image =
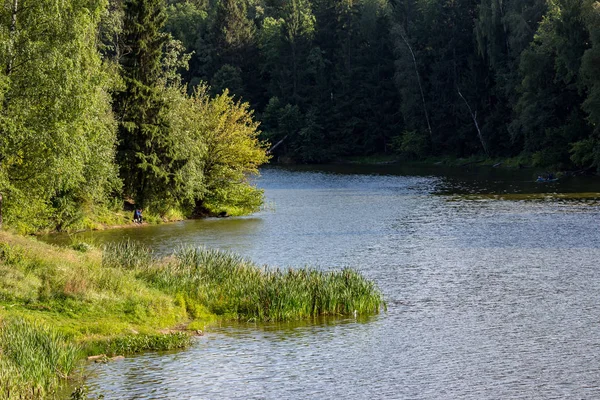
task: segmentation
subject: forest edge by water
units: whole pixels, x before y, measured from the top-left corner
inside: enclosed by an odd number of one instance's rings
[[[594,0],[458,1],[384,0],[111,0],[97,1],[5,0],[0,15],[0,222],[13,232],[66,231],[127,224],[131,216],[123,208],[124,200],[144,210],[147,221],[177,220],[200,215],[245,215],[260,209],[264,194],[248,180],[269,159],[307,163],[386,154],[405,160],[422,160],[431,157],[470,157],[472,161],[520,157],[546,170],[596,171],[600,165],[599,124],[600,77],[597,70],[600,35],[600,3]],[[79,353],[72,341],[101,338],[114,330],[124,333],[131,323],[142,336],[128,336],[114,348],[143,349],[185,344],[155,335],[156,329],[214,315],[230,318],[279,319],[309,317],[314,313],[348,314],[365,309],[375,313],[382,301],[379,292],[351,270],[328,276],[311,270],[263,272],[234,256],[191,250],[159,262],[129,243],[102,251],[84,243],[73,243],[75,249],[59,249],[0,231],[4,327],[0,336],[2,351],[0,375],[7,386],[2,395],[44,397],[71,373]],[[249,280],[240,283],[251,297],[219,298],[232,269]],[[314,295],[297,311],[286,309],[286,296]],[[357,299],[335,299],[346,284],[358,290]],[[195,288],[200,276],[214,278],[214,286]],[[110,353],[110,343],[102,340],[98,346]],[[306,291],[307,284],[328,290]]]
[[[270,159],[303,163],[330,162],[343,158],[393,154],[404,161],[441,157],[497,159],[521,157],[540,169],[596,172],[598,165],[598,98],[600,83],[597,70],[600,3],[594,0],[473,1],[469,2],[405,0],[114,0],[94,1],[6,0],[0,12],[0,47],[0,199],[4,223],[21,232],[88,229],[98,221],[111,226],[109,211],[120,211],[123,200],[132,201],[149,215],[170,220],[196,215],[247,214],[259,209],[263,195],[246,180]]]

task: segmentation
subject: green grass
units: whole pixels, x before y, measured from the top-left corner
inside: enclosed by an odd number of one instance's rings
[[[351,269],[329,272],[309,268],[297,269],[274,269],[258,266],[234,254],[204,249],[181,248],[171,257],[158,259],[146,248],[130,241],[101,247],[82,242],[73,243],[69,249],[45,244],[34,239],[0,231],[0,398],[48,398],[73,372],[75,361],[84,356],[97,354],[124,355],[147,350],[167,350],[186,347],[191,342],[187,333],[160,334],[178,326],[180,330],[201,330],[220,320],[261,321],[284,321],[308,319],[324,315],[368,315],[378,313],[385,305],[380,292],[375,285]]]
[[[102,265],[106,268],[123,268],[129,270],[137,270],[147,268],[152,262],[152,255],[150,249],[128,239],[124,242],[110,243],[103,247]]]
[[[4,399],[13,398],[46,398],[55,394],[60,385],[65,383],[74,371],[80,356],[81,349],[64,335],[56,330],[48,327],[41,323],[20,318],[11,318],[3,321],[0,330],[0,398]]]
[[[87,343],[86,349],[88,355],[104,354],[110,357],[129,355],[149,350],[156,351],[166,351],[185,348],[191,344],[191,338],[189,334],[182,332],[174,332],[166,334],[134,334],[119,336],[96,342]]]
[[[254,321],[285,321],[309,318],[324,315],[376,314],[384,304],[381,294],[374,284],[352,269],[345,269],[341,271],[325,272],[310,268],[281,270],[258,267],[251,262],[231,253],[205,249],[184,248],[179,250],[169,262],[148,265],[140,270],[139,276],[154,287],[171,294],[183,296],[188,310],[193,315],[199,307],[212,313],[239,320]]]
[[[46,234],[58,231],[70,233],[94,230],[103,230],[118,227],[136,225],[133,221],[133,211],[124,209],[123,202],[115,199],[111,204],[82,204],[73,217],[59,223],[48,216],[44,218],[21,218],[15,221],[9,218],[4,224],[13,232],[22,235],[37,234]],[[144,210],[144,223],[152,225],[184,220],[188,218],[190,213],[185,210],[172,208],[166,210],[158,211]]]

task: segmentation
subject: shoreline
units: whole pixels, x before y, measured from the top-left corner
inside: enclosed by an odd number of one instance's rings
[[[538,175],[550,171],[559,177],[566,176],[577,176],[582,175],[599,176],[589,169],[573,171],[534,166],[529,158],[522,157],[504,158],[483,158],[479,155],[466,158],[444,157],[432,157],[422,160],[410,160],[402,159],[396,155],[384,155],[356,156],[340,158],[321,165],[396,166],[438,168],[497,168],[506,170],[519,169],[536,171],[533,175]],[[218,218],[229,218],[231,215],[211,214],[204,214],[190,217],[186,217],[180,212],[171,210],[163,215],[148,214],[142,224],[135,223],[128,215],[134,211],[124,207],[124,210],[116,211],[102,210],[102,217],[95,215],[92,211],[90,216],[83,218],[79,225],[72,229],[68,228],[63,230],[47,229],[28,233],[34,236],[40,236],[60,233],[75,234],[93,231],[100,231],[124,228],[141,228],[146,226],[166,224],[197,219]],[[309,166],[312,164],[305,164],[290,162],[278,163],[272,162],[263,166],[280,167]],[[26,232],[15,232],[17,234],[26,234]]]
[[[383,166],[387,165],[394,166],[437,167],[479,167],[509,169],[528,169],[553,172],[565,175],[590,175],[594,176],[598,175],[589,168],[576,170],[570,170],[547,166],[535,166],[530,157],[508,157],[487,158],[480,156],[473,156],[464,158],[443,156],[437,157],[429,157],[422,160],[418,160],[402,159],[401,156],[381,154],[380,155],[343,157],[322,165],[362,165]],[[288,163],[273,163],[269,165],[287,166],[311,164]]]
[[[226,321],[278,322],[310,319],[318,316],[373,315],[386,308],[382,295],[374,283],[350,269],[327,273],[312,268],[267,270],[234,254],[202,249],[181,249],[176,256],[154,259],[146,248],[130,243],[112,244],[101,250],[90,245],[76,249],[45,244],[34,237],[17,235],[0,230],[0,272],[5,277],[0,282],[0,377],[7,376],[7,381],[0,381],[5,389],[17,398],[35,388],[42,394],[36,398],[50,397],[60,386],[78,379],[74,368],[90,356],[106,355],[106,359],[149,351],[183,349],[190,345],[192,336],[200,336],[214,324]],[[285,302],[279,301],[278,291],[286,292]],[[10,339],[17,336],[25,339],[17,341]],[[60,358],[50,357],[46,350]],[[320,287],[332,289],[326,292]],[[40,347],[41,342],[49,343]]]

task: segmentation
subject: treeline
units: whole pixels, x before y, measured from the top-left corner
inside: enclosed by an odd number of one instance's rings
[[[600,165],[600,147],[598,125],[600,118],[600,2],[589,0],[169,0],[167,30],[191,52],[190,68],[184,76],[190,87],[206,80],[215,94],[226,88],[255,107],[264,135],[276,147],[273,151],[278,158],[290,158],[299,162],[322,162],[345,156],[396,152],[405,157],[421,158],[433,155],[511,157],[522,155],[537,165],[565,168],[589,169]]]
[[[124,197],[157,214],[240,214],[255,211],[262,201],[262,193],[247,183],[247,176],[267,160],[267,141],[276,159],[310,163],[325,162],[348,156],[395,153],[406,159],[433,156],[525,157],[537,165],[558,168],[597,169],[600,165],[600,2],[592,0],[170,0],[3,0],[0,16],[0,214],[10,224],[24,224],[26,230],[75,226],[96,209],[119,208]]]
[[[262,192],[249,184],[246,178],[267,160],[265,145],[258,140],[257,125],[248,106],[224,92],[212,97],[203,83],[189,91],[180,79],[179,70],[185,70],[187,59],[180,43],[163,29],[167,20],[167,4],[162,0],[128,0],[112,2],[93,0],[4,0],[0,12],[0,221],[24,231],[59,229],[77,226],[109,209],[122,210],[123,199],[132,199],[137,207],[158,215],[173,213],[180,215],[227,213],[242,214],[256,210],[262,202]]]

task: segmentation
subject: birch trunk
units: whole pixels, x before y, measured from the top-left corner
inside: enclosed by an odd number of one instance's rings
[[[399,30],[400,35],[410,52],[412,57],[415,70],[420,91],[423,109],[425,116],[428,129],[431,138],[433,143],[433,135],[429,117],[427,109],[423,90],[420,76],[417,64],[415,55],[413,51],[412,47],[403,33]]]

